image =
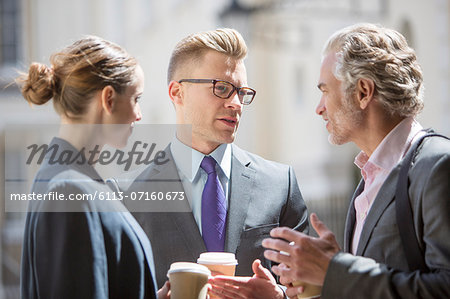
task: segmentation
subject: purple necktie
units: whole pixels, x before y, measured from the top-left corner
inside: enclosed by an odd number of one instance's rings
[[[201,164],[201,168],[208,174],[208,177],[202,194],[201,217],[203,239],[206,245],[207,251],[224,251],[226,226],[226,218],[227,214],[225,196],[223,189],[215,169],[216,161],[211,156],[205,156]]]

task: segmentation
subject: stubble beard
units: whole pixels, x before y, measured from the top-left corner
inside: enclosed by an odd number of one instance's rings
[[[363,124],[364,115],[364,111],[353,105],[352,104],[350,99],[346,97],[343,101],[341,109],[337,110],[334,115],[332,119],[329,119],[330,125],[330,133],[328,137],[329,142],[334,145],[342,145],[351,141],[351,137],[355,130]]]

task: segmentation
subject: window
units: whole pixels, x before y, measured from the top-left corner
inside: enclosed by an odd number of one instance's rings
[[[18,57],[19,51],[19,32],[20,28],[19,15],[19,7],[20,1],[12,0],[0,0],[0,66],[7,65],[15,65],[20,57]]]

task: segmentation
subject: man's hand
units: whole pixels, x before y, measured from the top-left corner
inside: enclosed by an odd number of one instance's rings
[[[241,299],[239,298],[251,299],[255,298],[262,299],[266,298],[269,299],[281,299],[285,297],[282,291],[278,286],[273,276],[270,271],[262,266],[260,260],[257,259],[253,262],[252,267],[254,273],[253,277],[245,277],[217,276],[210,278],[209,282],[212,286],[210,293],[216,297],[224,299]]]
[[[157,291],[157,298],[160,299],[170,299],[170,285],[169,281],[166,281],[162,288]]]
[[[300,293],[301,295],[304,291],[304,287],[302,286],[293,287],[291,283],[290,287],[289,285],[285,291],[287,297],[291,299],[295,298],[299,298],[297,297]],[[317,297],[317,299],[320,299],[320,297]]]
[[[310,218],[313,227],[319,235],[319,238],[312,237],[285,227],[272,229],[270,233],[271,237],[284,239],[285,241],[277,239],[266,239],[262,241],[263,246],[271,250],[266,250],[264,254],[266,258],[275,262],[280,263],[280,265],[272,267],[272,271],[276,274],[280,276],[280,282],[288,287],[293,281],[302,281],[316,285],[322,286],[330,262],[333,257],[340,249],[334,235],[318,217],[313,213]],[[288,255],[278,252],[284,250]],[[291,246],[289,242],[295,242]],[[288,292],[292,295],[292,289]]]

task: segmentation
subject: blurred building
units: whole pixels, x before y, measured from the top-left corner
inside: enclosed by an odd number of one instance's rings
[[[223,27],[233,27],[242,32],[249,46],[249,56],[246,61],[249,85],[257,90],[257,99],[245,110],[236,144],[266,158],[293,165],[302,191],[310,209],[317,212],[341,239],[343,223],[349,197],[358,179],[359,175],[352,163],[358,149],[351,144],[339,147],[329,145],[324,122],[314,112],[320,96],[316,87],[321,59],[321,50],[326,39],[336,30],[355,22],[373,22],[397,29],[405,35],[416,50],[424,71],[426,91],[424,111],[419,119],[425,127],[432,127],[450,136],[450,102],[448,98],[450,91],[450,5],[448,0],[220,0],[213,1],[203,0],[86,0],[72,1],[50,0],[0,0],[0,144],[0,179],[4,181],[6,171],[20,174],[21,169],[5,169],[5,155],[14,160],[14,150],[5,153],[3,136],[7,125],[58,123],[58,118],[51,105],[30,108],[21,96],[16,86],[10,85],[19,70],[25,71],[31,61],[47,63],[50,54],[86,34],[98,35],[122,45],[139,60],[146,74],[144,95],[141,104],[143,112],[142,123],[173,123],[175,119],[173,108],[167,95],[166,70],[171,51],[180,39],[193,32]],[[18,298],[19,265],[24,214],[5,213],[3,208],[0,217],[0,264],[0,298]],[[3,183],[0,187],[0,201],[4,201]]]

